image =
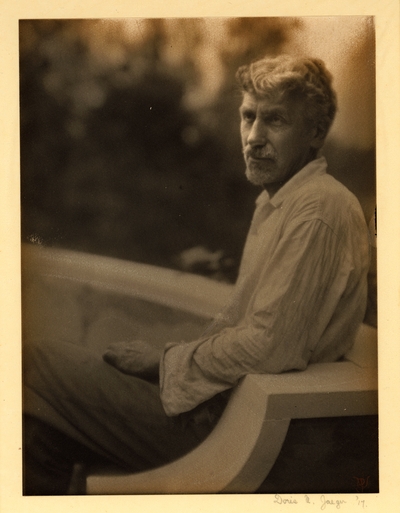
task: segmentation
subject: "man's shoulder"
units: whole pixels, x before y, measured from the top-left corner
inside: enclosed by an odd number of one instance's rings
[[[302,216],[310,219],[319,219],[329,224],[336,223],[339,218],[347,217],[353,213],[358,216],[362,214],[361,206],[357,198],[349,189],[330,174],[325,173],[317,176],[313,177],[301,185],[288,199],[287,206],[293,213],[302,214]]]
[[[308,196],[318,198],[335,198],[340,196],[347,200],[351,201],[355,199],[354,194],[342,183],[330,174],[328,172],[311,177],[301,185],[298,190],[299,195],[306,197]]]

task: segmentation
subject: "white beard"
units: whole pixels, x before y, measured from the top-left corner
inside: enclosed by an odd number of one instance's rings
[[[245,173],[247,178],[250,182],[251,183],[257,186],[262,186],[266,183],[268,182],[269,177],[269,173],[264,170],[256,168],[252,168],[246,167],[246,171]]]
[[[243,150],[245,162],[246,162],[246,171],[245,173],[248,180],[253,184],[257,186],[262,186],[267,183],[268,183],[271,178],[271,172],[273,175],[273,169],[277,159],[276,153],[270,147],[266,146],[260,149],[253,149],[249,146],[246,146]],[[270,162],[267,161],[263,162],[254,162],[254,161],[247,163],[247,159],[251,156],[264,159],[270,159]]]

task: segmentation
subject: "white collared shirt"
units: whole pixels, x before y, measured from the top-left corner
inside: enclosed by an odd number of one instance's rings
[[[251,373],[277,373],[296,369],[303,370],[310,362],[338,360],[351,347],[358,325],[362,322],[366,306],[369,253],[368,231],[359,202],[351,192],[326,172],[326,159],[322,157],[309,163],[295,175],[270,199],[266,190],[259,196],[244,250],[238,278],[232,297],[226,308],[217,317],[211,329],[199,339],[189,343],[167,344],[160,366],[160,383],[161,399],[167,415],[175,415],[191,409],[218,393],[233,387],[242,376]]]

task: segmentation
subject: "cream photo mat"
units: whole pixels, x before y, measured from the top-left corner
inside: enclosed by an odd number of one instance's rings
[[[400,359],[400,281],[399,277],[400,241],[400,182],[396,165],[399,151],[399,3],[395,0],[380,3],[369,0],[337,0],[304,2],[285,0],[276,3],[258,0],[245,3],[207,0],[195,7],[182,0],[175,0],[167,5],[159,0],[149,0],[141,6],[120,0],[69,2],[36,0],[9,2],[2,1],[0,14],[2,45],[0,49],[1,61],[1,143],[0,204],[2,209],[0,222],[1,322],[0,388],[1,392],[0,413],[0,512],[66,511],[127,512],[139,509],[143,512],[165,510],[190,509],[198,512],[226,510],[233,513],[249,509],[253,511],[282,511],[293,508],[297,511],[316,511],[322,509],[320,496],[315,496],[314,504],[307,504],[302,496],[284,496],[297,500],[298,504],[276,505],[273,495],[131,496],[72,497],[22,497],[21,492],[21,417],[20,328],[20,270],[19,256],[20,234],[19,203],[18,20],[33,18],[190,17],[229,16],[375,16],[377,50],[377,172],[379,217],[378,222],[379,363],[380,463],[380,494],[326,495],[327,499],[347,501],[340,506],[341,511],[395,511],[400,499],[400,448],[398,404],[400,404],[398,370]],[[334,504],[325,508],[338,509]]]

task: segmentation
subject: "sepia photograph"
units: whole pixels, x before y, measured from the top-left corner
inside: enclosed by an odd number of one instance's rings
[[[296,503],[295,493],[310,501],[308,494],[376,494],[380,492],[379,457],[377,294],[376,90],[376,25],[374,16],[342,16],[20,19],[18,24],[21,245],[22,358],[22,467],[24,496],[206,494],[271,494],[276,505]],[[324,496],[322,506],[341,507]]]

